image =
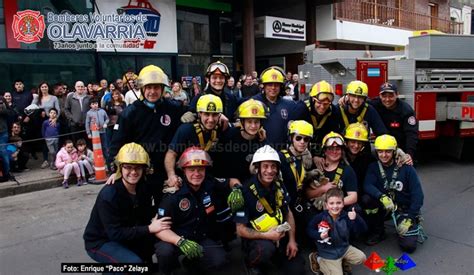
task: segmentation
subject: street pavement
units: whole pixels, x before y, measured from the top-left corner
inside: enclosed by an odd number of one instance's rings
[[[56,188],[8,197],[0,198],[0,275],[21,274],[60,274],[60,263],[93,262],[84,251],[82,235],[97,194],[102,186],[92,185],[78,187],[74,185],[68,189]],[[447,161],[433,158],[417,167],[418,172],[424,188],[425,198],[423,209],[425,230],[429,239],[410,256],[418,266],[402,273],[409,274],[473,274],[474,266],[474,219],[472,214],[474,189],[474,163],[470,162]],[[396,243],[393,225],[387,222],[386,226],[389,238],[377,246],[371,247],[359,246],[368,255],[375,250],[384,259],[389,256],[397,258],[402,254]],[[223,274],[244,274],[239,246],[239,241],[234,241],[231,256],[231,263]],[[371,274],[372,272],[363,266],[354,267],[354,274]],[[307,274],[311,274],[307,265]],[[304,251],[305,258],[308,251]]]

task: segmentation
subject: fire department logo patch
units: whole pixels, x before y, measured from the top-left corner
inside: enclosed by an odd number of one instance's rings
[[[29,44],[38,42],[42,39],[44,35],[45,25],[44,16],[40,15],[40,11],[27,10],[22,11],[18,11],[14,16],[12,25],[12,29],[14,34],[14,38],[19,42],[21,42]]]
[[[278,78],[278,74],[274,73],[271,75],[272,80],[276,81]]]
[[[256,206],[256,210],[259,212],[263,212],[264,208],[262,204],[261,205],[260,201],[257,201]]]
[[[166,115],[163,115],[160,119],[161,124],[165,126],[169,126],[171,122],[171,119],[169,115],[165,114]]]
[[[253,115],[257,115],[258,113],[258,109],[257,108],[253,108],[252,107],[251,112]]]
[[[288,117],[288,111],[285,109],[281,109],[281,115],[282,119],[287,119]]]
[[[408,124],[412,125],[413,127],[416,123],[416,120],[414,116],[410,116],[408,119]]]
[[[179,203],[179,207],[181,211],[187,211],[190,207],[190,203],[189,199],[185,198],[183,198]]]
[[[207,111],[210,112],[216,112],[217,108],[215,104],[215,103],[212,102],[208,104],[207,107]]]

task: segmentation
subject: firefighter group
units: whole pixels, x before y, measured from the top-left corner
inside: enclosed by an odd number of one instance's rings
[[[347,85],[344,96],[337,100],[332,86],[324,80],[313,85],[306,100],[295,101],[284,98],[285,73],[281,68],[272,65],[260,74],[262,92],[243,100],[223,89],[230,76],[229,68],[219,61],[208,65],[206,73],[208,87],[187,105],[163,96],[169,78],[162,69],[153,65],[146,66],[139,73],[137,81],[143,97],[125,108],[114,127],[109,153],[115,160],[109,165],[116,171],[99,193],[84,234],[86,252],[94,260],[101,263],[151,263],[155,254],[160,274],[171,274],[182,266],[192,275],[227,269],[230,249],[240,249],[248,274],[267,274],[278,270],[285,274],[304,274],[308,269],[317,274],[351,274],[351,266],[364,263],[366,255],[353,244],[361,241],[372,247],[386,238],[384,223],[393,223],[401,250],[410,254],[424,238],[420,212],[423,202],[422,186],[413,165],[416,150],[418,125],[410,106],[398,98],[397,86],[390,83],[382,84],[378,98],[368,99],[368,85],[360,81],[352,81]],[[240,246],[230,245],[238,236]]]

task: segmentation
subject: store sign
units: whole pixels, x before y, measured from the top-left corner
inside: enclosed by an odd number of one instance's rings
[[[177,38],[175,0],[169,0],[143,0],[131,1],[101,0],[96,2],[100,13],[78,14],[72,14],[66,11],[59,14],[51,12],[41,16],[39,11],[26,10],[17,12],[14,16],[12,26],[15,41],[29,44],[41,41],[46,33],[46,38],[53,42],[53,49],[60,50],[86,50],[132,52],[163,52],[170,53],[177,52]]]
[[[305,26],[306,21],[283,18],[266,16],[264,18],[265,26],[265,30],[264,37],[267,38],[282,39],[289,40],[306,41],[305,34],[306,29]]]
[[[118,52],[156,52],[177,53],[177,37],[176,0],[138,0],[134,1],[124,0],[97,0],[98,9],[103,13],[116,16],[121,15],[136,16],[141,15],[147,19],[142,23],[144,33],[144,37],[141,32],[135,32],[132,38],[125,38],[121,35],[125,32],[129,31],[133,33],[134,29],[128,29],[122,28],[120,32],[115,32],[116,37],[111,40],[111,37],[97,39],[97,51],[114,51],[114,47]]]

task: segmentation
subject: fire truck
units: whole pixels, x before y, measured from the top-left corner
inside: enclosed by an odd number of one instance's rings
[[[360,51],[332,50],[321,48],[317,48],[313,45],[306,46],[304,56],[305,64],[299,66],[298,70],[300,78],[300,99],[307,98],[312,85],[321,80],[326,80],[334,86],[337,95],[341,96],[347,84],[351,81],[356,79],[367,83],[369,90],[369,97],[373,98],[378,96],[380,85],[384,82],[389,81],[397,84],[399,92],[399,98],[410,104],[415,111],[416,117],[419,122],[419,140],[442,140],[442,150],[452,156],[458,158],[472,149],[474,133],[474,35],[464,35],[429,34],[409,37],[409,42],[404,51]]]

